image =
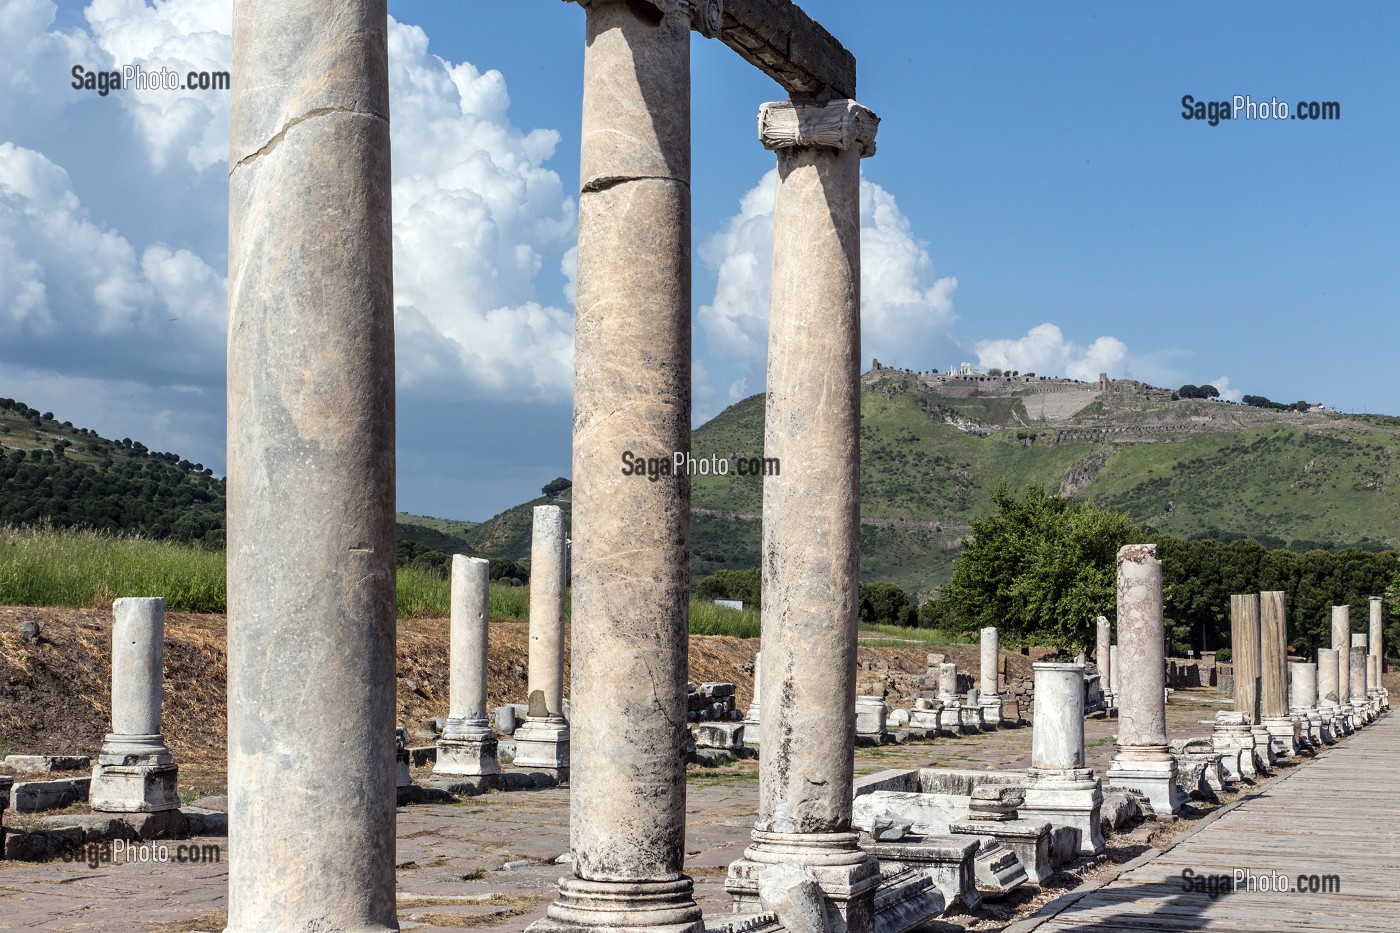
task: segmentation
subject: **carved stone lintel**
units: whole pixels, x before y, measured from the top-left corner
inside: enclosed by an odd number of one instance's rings
[[[774,150],[800,146],[819,146],[845,150],[857,147],[863,159],[876,153],[876,139],[879,117],[853,100],[837,100],[822,104],[797,103],[786,101],[762,104],[759,114],[759,136],[765,149]]]
[[[718,38],[722,25],[724,0],[647,0],[663,14],[672,14],[678,11],[690,14],[693,28],[707,38]],[[576,2],[585,7],[589,6],[595,0],[563,0],[563,2]]]

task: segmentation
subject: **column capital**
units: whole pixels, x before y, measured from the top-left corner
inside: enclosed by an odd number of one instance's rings
[[[758,119],[760,140],[767,150],[776,150],[800,146],[817,146],[846,150],[857,147],[862,158],[873,156],[876,151],[875,141],[880,118],[870,110],[853,100],[842,99],[824,103],[800,103],[789,101],[766,103],[761,106]]]
[[[654,6],[663,14],[681,12],[690,16],[693,29],[707,38],[718,38],[722,25],[724,0],[645,0]],[[563,0],[563,2],[576,2],[585,8],[599,0]]]

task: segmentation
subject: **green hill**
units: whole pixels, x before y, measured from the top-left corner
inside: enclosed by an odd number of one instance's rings
[[[953,378],[884,370],[867,374],[862,381],[862,581],[886,579],[922,593],[948,579],[951,562],[971,519],[989,509],[991,491],[1003,480],[1018,488],[1034,482],[1127,514],[1148,528],[1185,537],[1254,538],[1266,545],[1301,551],[1355,546],[1377,550],[1400,545],[1400,500],[1385,493],[1400,484],[1400,419],[1324,412],[1277,411],[1204,399],[1174,399],[1172,392],[1125,380],[1099,385],[1039,378]],[[731,476],[694,478],[693,571],[696,580],[718,569],[758,565],[761,478]],[[695,456],[751,456],[762,450],[763,396],[754,396],[731,407],[694,432]]]

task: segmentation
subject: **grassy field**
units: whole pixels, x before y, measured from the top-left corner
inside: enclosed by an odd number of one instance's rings
[[[169,611],[221,613],[226,611],[226,573],[224,552],[133,537],[38,529],[0,529],[0,605],[101,608],[122,596],[163,596]],[[450,582],[432,573],[410,567],[400,569],[397,578],[398,617],[447,617],[450,612]],[[702,601],[691,601],[691,631],[695,634],[728,635],[745,638],[758,638],[760,617],[753,610],[737,611]],[[493,583],[490,588],[490,616],[494,620],[529,618],[529,587]],[[572,607],[566,598],[566,616]]]

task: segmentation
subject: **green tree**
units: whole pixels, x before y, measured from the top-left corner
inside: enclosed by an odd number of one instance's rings
[[[972,539],[955,559],[951,582],[940,591],[936,604],[922,613],[923,618],[957,634],[970,634],[984,626],[995,625],[1009,642],[1050,644],[1058,647],[1089,648],[1097,615],[1114,613],[1116,594],[1116,555],[1120,546],[1142,540],[1143,532],[1129,517],[1060,497],[1035,484],[1018,497],[1004,482],[993,493],[994,512],[972,522]]]
[[[559,477],[542,486],[542,492],[545,497],[556,498],[564,491],[571,488],[572,484],[571,480],[564,477]]]
[[[745,570],[721,570],[701,580],[696,589],[695,598],[703,600],[728,599],[742,601],[746,608],[761,609],[761,575],[759,567]]]
[[[862,584],[859,589],[859,615],[861,625],[893,625],[913,628],[918,625],[918,613],[907,592],[894,583],[878,581],[870,584]]]

